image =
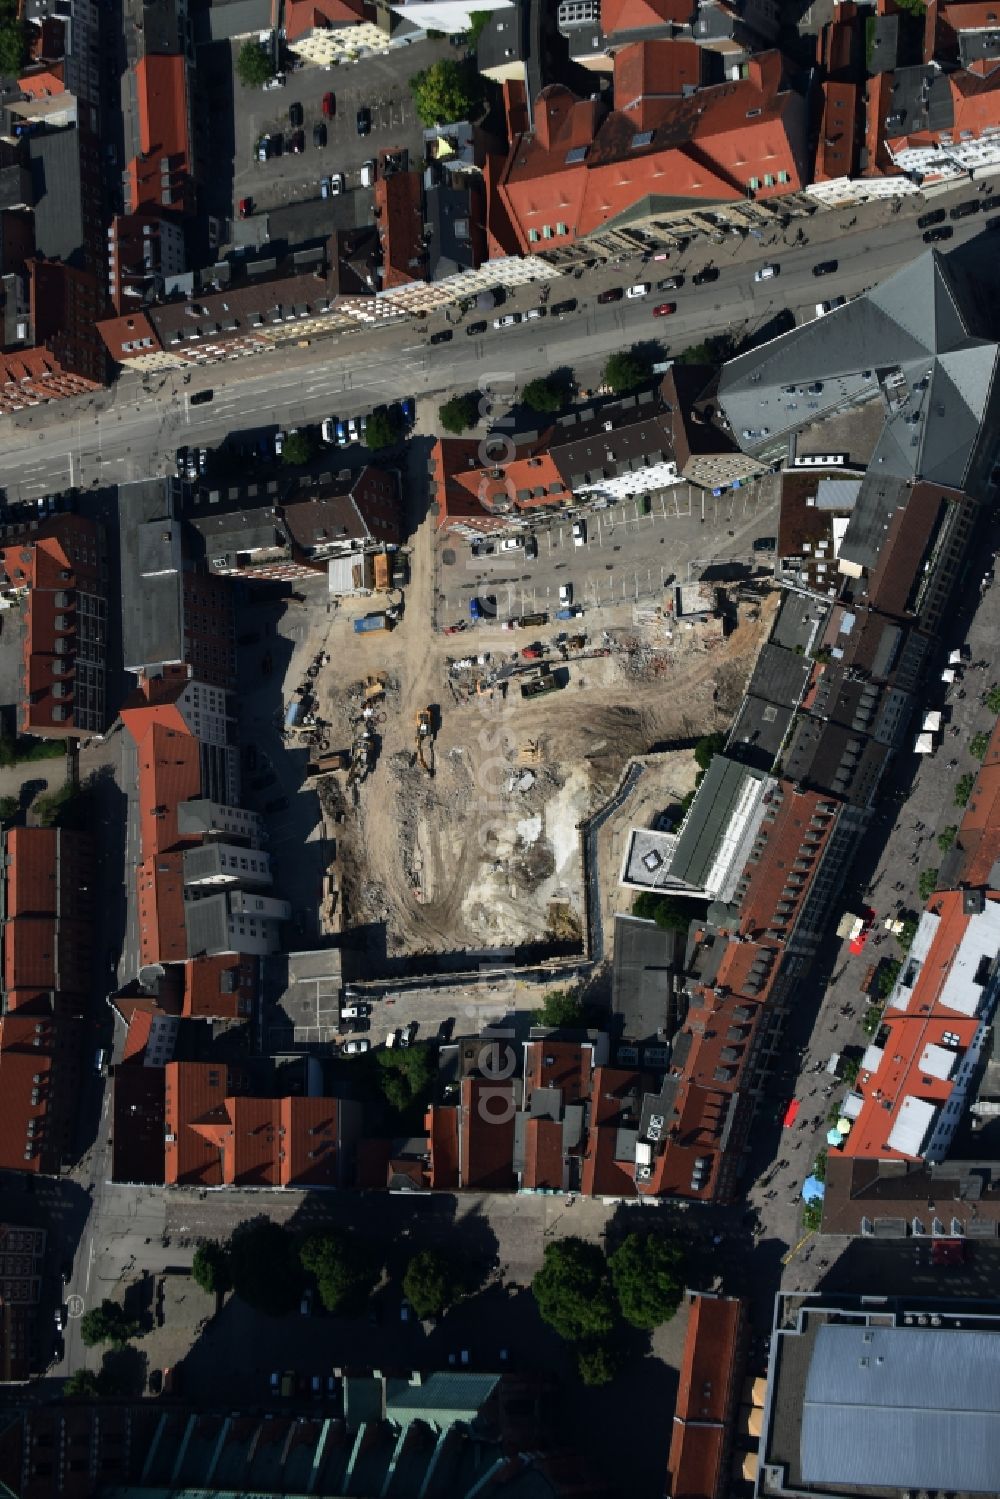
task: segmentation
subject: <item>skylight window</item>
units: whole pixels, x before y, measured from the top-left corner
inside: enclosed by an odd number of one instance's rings
[[[638,149],[649,145],[653,142],[654,132],[650,130],[636,133],[633,137],[631,144],[631,149]]]
[[[582,145],[573,148],[568,151],[565,158],[565,164],[569,165],[581,163],[586,159],[587,149],[587,145]]]

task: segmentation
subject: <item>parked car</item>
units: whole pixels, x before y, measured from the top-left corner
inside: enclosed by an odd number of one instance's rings
[[[572,534],[574,546],[578,547],[585,546],[587,539],[587,531],[586,522],[582,519],[578,519],[573,523]]]
[[[327,144],[327,128],[324,122],[318,121],[314,124],[313,131],[313,143],[316,148],[325,148]]]
[[[412,1316],[412,1309],[408,1301],[405,1298],[400,1305],[400,1321],[405,1322],[410,1321]]]
[[[626,292],[627,299],[635,299],[644,297],[651,291],[651,284],[643,282],[635,284],[629,287]]]
[[[838,268],[838,260],[829,260],[820,262],[813,266],[812,272],[814,276],[818,277],[836,272]]]
[[[311,1288],[307,1288],[303,1294],[300,1305],[300,1314],[304,1316],[310,1315],[312,1311],[312,1307],[313,1293]]]
[[[928,212],[917,218],[916,223],[918,229],[923,230],[927,229],[944,222],[947,214],[943,208]]]
[[[190,404],[195,405],[204,404],[212,401],[214,394],[214,390],[210,389],[202,389],[194,392],[190,398]]]
[[[494,329],[501,329],[516,325],[521,322],[521,313],[514,312],[502,316],[493,320],[493,325]]]
[[[344,1050],[345,1054],[350,1055],[363,1054],[370,1050],[371,1044],[370,1040],[365,1038],[348,1041],[345,1045]]]
[[[336,439],[336,421],[332,416],[323,420],[321,427],[321,437],[323,442],[331,445],[335,443]]]
[[[501,540],[499,548],[501,553],[513,552],[521,550],[522,546],[522,539],[518,537],[512,537]]]
[[[623,293],[621,288],[616,287],[606,289],[598,294],[597,301],[600,304],[606,304],[616,302],[622,299]]]
[[[679,289],[684,285],[685,277],[679,274],[662,279],[657,284],[657,290],[675,290]]]
[[[846,299],[843,295],[816,304],[816,313],[817,317],[821,317],[846,304]]]
[[[239,200],[238,209],[238,215],[240,219],[245,219],[252,215],[253,209],[253,202],[251,197],[245,197]]]
[[[570,581],[560,584],[559,591],[559,602],[562,607],[567,607],[571,605],[573,601],[573,585]]]
[[[525,321],[543,318],[547,315],[547,310],[543,305],[529,309],[523,313],[523,318]]]
[[[274,436],[274,452],[276,457],[280,457],[283,452],[284,441],[285,435],[283,431],[277,430]]]
[[[949,239],[953,236],[954,231],[951,225],[942,225],[931,229],[923,234],[923,242],[928,244],[945,241]]]
[[[289,105],[288,114],[289,127],[293,130],[300,128],[304,122],[304,113],[302,104],[299,102],[294,102]]]
[[[371,130],[371,111],[367,106],[363,106],[358,109],[356,117],[356,122],[357,134],[362,137],[367,136]]]
[[[290,151],[294,154],[301,154],[305,148],[305,136],[303,130],[299,130],[290,136],[288,144]]]
[[[331,118],[335,115],[336,109],[335,93],[331,92],[327,92],[323,95],[322,102],[322,111],[325,117]]]
[[[949,217],[953,220],[958,220],[975,214],[980,212],[982,206],[979,199],[972,199],[957,205],[949,210]]]
[[[286,82],[286,75],[282,72],[278,72],[264,82],[263,89],[267,91],[283,88]]]
[[[564,316],[569,315],[577,309],[578,303],[576,299],[568,299],[552,305],[551,309],[551,315],[558,318]]]
[[[485,618],[495,618],[497,610],[495,596],[487,595],[470,598],[469,610],[471,619],[475,621]]]
[[[453,331],[449,329],[436,330],[430,337],[428,342],[432,345],[439,345],[451,341],[453,337]]]
[[[358,1002],[358,1003],[341,1008],[341,1017],[345,1019],[357,1019],[370,1015],[371,1011],[371,1005],[366,1002]]]
[[[753,279],[756,283],[760,283],[776,277],[780,272],[780,267],[777,263],[761,266],[755,271]]]
[[[699,286],[716,281],[719,277],[720,273],[718,268],[711,266],[706,266],[692,276],[692,281],[694,285]]]
[[[528,534],[524,540],[524,554],[527,559],[536,559],[538,555],[538,545],[537,538],[532,534]]]
[[[477,321],[467,325],[466,332],[468,336],[479,336],[487,331],[488,325],[486,321]]]
[[[343,193],[345,185],[344,176],[340,173],[332,173],[329,179],[331,196],[338,196]]]
[[[59,1306],[55,1309],[54,1318],[56,1330],[61,1333],[65,1327],[65,1315],[63,1306]]]
[[[409,426],[413,425],[415,418],[415,404],[412,398],[405,398],[400,403],[400,413],[405,423]]]
[[[659,317],[673,314],[676,310],[676,303],[666,302],[655,306],[653,310],[653,315]]]

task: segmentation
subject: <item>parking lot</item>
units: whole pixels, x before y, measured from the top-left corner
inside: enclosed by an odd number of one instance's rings
[[[742,563],[751,572],[762,564],[751,545],[759,533],[775,530],[776,512],[770,487],[756,483],[717,496],[685,483],[651,496],[648,514],[639,498],[582,513],[586,528],[586,543],[574,545],[572,517],[561,517],[540,524],[536,530],[538,558],[530,559],[521,551],[474,557],[470,545],[449,543],[439,554],[438,621],[441,625],[468,619],[471,597],[494,596],[499,620],[540,611],[551,613],[560,608],[560,587],[571,583],[573,604],[587,611],[660,600],[669,581],[686,581],[711,563]]]
[[[411,76],[442,56],[454,55],[446,41],[430,41],[381,56],[366,57],[355,64],[330,70],[309,66],[287,73],[285,87],[271,90],[247,89],[234,81],[236,134],[233,195],[235,204],[249,196],[257,213],[319,196],[321,179],[334,173],[343,174],[347,191],[359,186],[361,165],[386,148],[406,148],[413,164],[422,160],[422,130],[407,82]],[[286,144],[291,132],[288,109],[297,103],[303,108],[303,153],[296,155],[287,150],[263,163],[257,160],[256,143],[264,135],[281,135]],[[369,109],[372,127],[366,136],[358,135],[358,110]],[[313,141],[314,126],[321,122],[326,126],[326,145],[318,148]],[[336,102],[333,115],[323,116],[323,97],[331,92]],[[239,48],[233,47],[234,68]]]

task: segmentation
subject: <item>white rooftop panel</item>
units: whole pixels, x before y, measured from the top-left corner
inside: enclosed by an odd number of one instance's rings
[[[908,1094],[904,1099],[889,1134],[887,1143],[890,1148],[902,1154],[918,1158],[921,1154],[924,1143],[929,1136],[939,1110],[935,1105]]]
[[[933,1043],[928,1043],[925,1047],[919,1062],[921,1072],[933,1077],[943,1080],[950,1078],[961,1054]]]

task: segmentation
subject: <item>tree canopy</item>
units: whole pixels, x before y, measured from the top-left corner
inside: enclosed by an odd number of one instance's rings
[[[247,88],[259,88],[273,76],[275,71],[273,59],[269,51],[256,40],[247,40],[241,47],[237,61],[237,72],[241,83]]]
[[[466,61],[444,58],[410,78],[410,86],[418,115],[423,125],[429,127],[466,120],[478,112],[482,97],[480,80],[475,68]]]
[[[683,1254],[679,1246],[661,1237],[648,1234],[631,1233],[609,1257],[608,1263],[612,1283],[623,1317],[634,1326],[649,1330],[669,1320],[675,1314],[683,1293]]]
[[[584,1023],[584,1008],[578,995],[568,990],[549,990],[543,997],[542,1004],[535,1016],[539,1024],[553,1027],[578,1028]]]
[[[454,396],[440,407],[438,415],[440,424],[445,431],[458,435],[477,424],[479,420],[479,392],[470,392],[463,395]]]
[[[302,1245],[299,1257],[303,1268],[315,1276],[321,1301],[325,1309],[333,1313],[349,1314],[359,1311],[369,1296],[381,1272],[381,1265],[369,1246],[355,1235],[334,1229],[309,1236]]]
[[[530,382],[523,388],[522,397],[524,404],[536,412],[553,414],[562,410],[565,403],[565,388],[550,377],[538,377]]]
[[[649,891],[642,891],[633,902],[631,912],[634,916],[653,921],[662,929],[669,930],[686,931],[691,921],[704,908],[697,904]]]
[[[436,1072],[437,1051],[434,1046],[425,1044],[406,1048],[380,1048],[374,1054],[379,1089],[388,1105],[401,1115],[423,1113]]]
[[[714,756],[723,750],[726,740],[726,735],[720,732],[716,732],[700,739],[695,746],[694,751],[695,761],[701,769],[707,770]]]
[[[229,1256],[233,1287],[237,1295],[251,1307],[268,1315],[284,1316],[294,1309],[302,1284],[302,1271],[293,1237],[281,1226],[269,1219],[237,1228],[229,1241]]]
[[[106,1342],[118,1348],[124,1348],[129,1341],[139,1335],[140,1329],[138,1324],[127,1316],[122,1306],[106,1297],[95,1307],[84,1313],[80,1321],[80,1331],[82,1340],[86,1346],[91,1347]]]
[[[308,463],[314,454],[315,449],[314,444],[308,433],[300,430],[296,430],[287,434],[282,444],[282,462],[289,466],[300,466]]]
[[[649,367],[647,362],[632,351],[621,351],[613,354],[608,358],[604,370],[604,381],[615,394],[626,393],[643,384],[649,377]]]
[[[69,1375],[63,1385],[62,1393],[65,1398],[80,1398],[95,1399],[102,1393],[98,1375],[94,1372],[85,1368],[79,1368]]]
[[[232,1280],[229,1253],[225,1246],[216,1241],[209,1241],[196,1249],[192,1262],[192,1277],[197,1285],[208,1294],[223,1294],[231,1288]]]
[[[592,1387],[604,1386],[612,1382],[622,1366],[623,1358],[622,1351],[607,1341],[597,1341],[580,1346],[577,1355],[578,1372],[584,1385]]]
[[[403,421],[399,409],[374,412],[367,418],[365,441],[368,448],[373,452],[393,446],[403,434]]]
[[[532,1290],[540,1315],[564,1339],[571,1342],[605,1337],[612,1329],[615,1321],[615,1308],[605,1260],[600,1248],[577,1237],[571,1236],[545,1245],[542,1266],[532,1280]]]
[[[23,19],[18,18],[18,7],[14,0],[0,0],[0,78],[16,78],[22,70],[28,54],[27,29]]]
[[[440,1315],[450,1303],[454,1301],[460,1290],[454,1268],[448,1259],[437,1250],[430,1248],[420,1252],[410,1260],[403,1278],[403,1291],[418,1317],[422,1319]]]

